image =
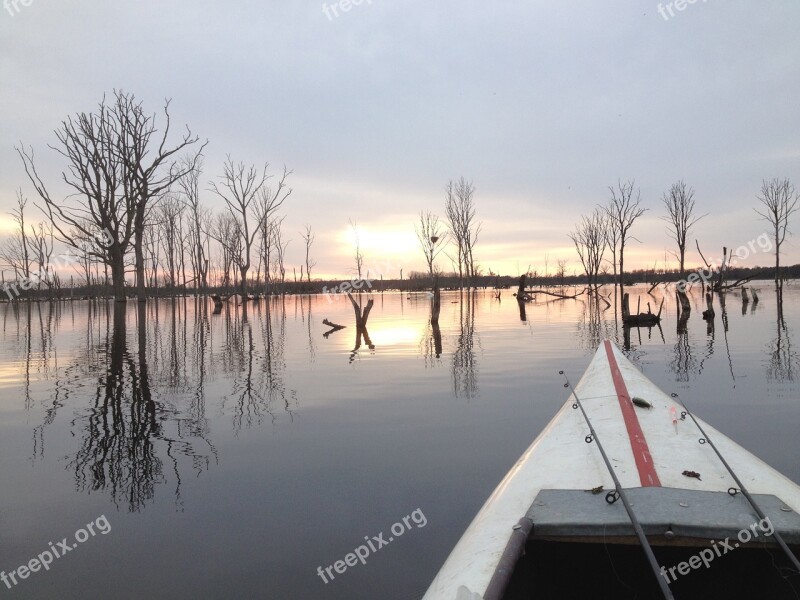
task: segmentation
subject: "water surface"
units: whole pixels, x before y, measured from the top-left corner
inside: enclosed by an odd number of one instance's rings
[[[678,392],[699,415],[795,481],[800,481],[800,391],[795,329],[800,325],[800,291],[789,285],[785,292],[781,319],[772,285],[760,283],[760,303],[743,304],[738,294],[728,293],[711,329],[699,316],[705,306],[698,291],[691,297],[696,306],[687,324],[679,323],[668,293],[662,328],[624,331],[605,303],[578,299],[550,302],[544,295],[521,311],[510,292],[443,293],[439,332],[428,324],[430,302],[425,294],[375,293],[366,339],[357,339],[352,308],[346,297],[289,296],[243,307],[230,305],[216,315],[210,302],[190,297],[128,304],[119,309],[104,301],[1,305],[0,315],[0,569],[9,572],[104,514],[112,530],[97,534],[9,590],[0,583],[0,593],[10,598],[419,598],[485,498],[566,399],[558,369],[577,382],[602,339],[609,337],[665,392]],[[403,533],[327,583],[317,574],[381,533],[387,541],[396,522]],[[662,297],[637,285],[630,293],[655,307]],[[328,336],[323,318],[348,326]]]

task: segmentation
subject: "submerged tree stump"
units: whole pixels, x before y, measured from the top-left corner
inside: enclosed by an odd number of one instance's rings
[[[684,290],[684,289],[680,288],[676,290],[676,298],[678,302],[679,308],[679,317],[685,315],[687,319],[691,312],[691,305],[687,295]]]
[[[639,313],[637,303],[637,314],[630,314],[629,303],[629,295],[626,291],[623,296],[621,309],[623,324],[627,326],[638,326],[651,327],[660,324],[660,317],[663,307],[664,300],[663,297],[657,315],[651,312],[649,302],[648,304],[648,313]]]
[[[433,297],[431,301],[431,316],[430,320],[431,324],[438,325],[441,303],[440,291],[438,283],[438,279],[434,285],[433,293]]]
[[[367,304],[362,311],[361,307],[355,300],[349,291],[347,295],[353,306],[355,314],[357,328],[365,329],[369,314],[374,304],[374,300],[370,298]]]
[[[356,320],[356,337],[355,346],[351,354],[350,361],[354,360],[356,353],[360,348],[363,340],[371,350],[375,348],[371,341],[367,328],[367,321],[371,310],[374,304],[374,300],[370,298],[363,310],[353,297],[349,291],[347,294],[353,306]]]
[[[709,321],[713,321],[715,317],[715,312],[713,306],[713,299],[711,293],[706,293],[706,298],[707,310],[703,311],[702,316],[704,320]]]
[[[326,339],[333,333],[345,328],[345,326],[334,323],[330,321],[327,318],[323,320],[323,324],[327,326],[331,327],[331,329],[323,334]]]
[[[524,274],[519,277],[518,291],[514,295],[519,303],[531,301],[534,298],[528,294],[525,290],[526,279],[526,275]]]
[[[229,297],[224,297],[224,298],[217,294],[213,294],[210,296],[214,304],[214,309],[212,314],[220,314],[222,310],[224,302],[227,302]]]

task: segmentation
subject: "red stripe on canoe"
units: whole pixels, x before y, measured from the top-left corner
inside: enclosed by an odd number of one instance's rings
[[[647,487],[661,485],[654,467],[650,451],[636,414],[635,409],[615,357],[610,340],[604,340],[609,364],[618,399],[631,445],[635,461],[639,474],[642,486]]]

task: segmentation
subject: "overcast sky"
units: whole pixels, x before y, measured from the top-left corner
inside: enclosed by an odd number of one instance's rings
[[[608,187],[619,179],[635,178],[648,212],[632,232],[640,240],[625,257],[631,268],[663,263],[667,237],[660,197],[680,177],[695,189],[699,210],[709,213],[694,232],[707,256],[719,256],[723,245],[736,247],[757,237],[766,227],[752,210],[763,178],[788,177],[800,185],[800,5],[795,1],[700,0],[672,13],[652,1],[431,1],[365,0],[345,11],[342,2],[182,1],[19,0],[0,9],[0,213],[11,210],[16,187],[34,196],[13,146],[21,141],[34,147],[44,180],[55,182],[65,164],[47,148],[60,121],[72,113],[93,110],[104,94],[118,88],[135,93],[153,113],[170,97],[173,120],[207,139],[204,180],[219,176],[226,153],[237,161],[291,168],[293,193],[284,208],[289,263],[299,266],[302,252],[299,229],[308,222],[316,232],[316,274],[348,274],[353,264],[347,232],[349,217],[359,222],[367,266],[422,270],[425,261],[415,246],[413,223],[421,208],[443,213],[444,185],[462,175],[475,183],[478,217],[484,224],[475,259],[484,268],[515,276],[530,264],[541,271],[545,256],[570,258],[569,270],[581,270],[567,234],[580,216],[608,198]],[[786,262],[800,262],[800,243],[795,237],[786,243]],[[206,191],[203,201],[217,211],[222,203]],[[760,254],[744,264],[769,264],[772,260]],[[699,262],[692,241],[688,264]],[[8,218],[0,222],[0,233],[9,230]]]

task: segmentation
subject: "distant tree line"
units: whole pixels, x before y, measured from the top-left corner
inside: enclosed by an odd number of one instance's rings
[[[606,203],[599,206],[589,215],[584,215],[569,236],[573,243],[584,270],[586,283],[595,289],[599,283],[609,283],[609,276],[601,276],[609,262],[613,273],[612,281],[621,287],[627,282],[624,267],[624,253],[629,241],[637,239],[631,234],[634,224],[649,209],[641,206],[641,194],[633,179],[625,182],[619,181],[616,186],[609,187],[610,196]],[[769,224],[775,256],[775,267],[769,271],[777,286],[785,279],[792,277],[793,270],[781,270],[780,263],[781,247],[789,230],[790,219],[797,210],[800,197],[789,179],[777,178],[763,181],[760,193],[755,196],[759,204],[753,210]],[[670,187],[660,199],[665,212],[659,217],[668,223],[667,231],[674,242],[676,249],[669,252],[678,260],[678,270],[663,274],[668,281],[673,275],[678,282],[686,276],[686,254],[690,231],[698,221],[708,215],[696,213],[695,191],[680,179]],[[746,270],[741,268],[728,267],[728,275],[741,274],[744,279]],[[610,260],[604,258],[607,250],[610,255]]]
[[[29,201],[20,188],[12,214],[14,230],[0,246],[0,280],[10,298],[9,283],[17,295],[57,295],[67,284],[63,266],[71,267],[68,288],[110,292],[118,301],[134,295],[141,301],[158,293],[237,291],[246,301],[251,291],[276,292],[316,289],[332,282],[312,282],[314,232],[308,224],[299,234],[304,246],[304,262],[288,274],[285,257],[290,242],[281,212],[293,192],[288,182],[293,172],[285,167],[273,174],[268,163],[261,166],[227,157],[217,178],[205,179],[203,153],[208,141],[203,141],[188,128],[173,134],[168,100],[164,103],[162,116],[148,113],[132,94],[115,90],[110,98],[103,98],[94,111],[67,117],[55,131],[55,142],[49,146],[63,162],[60,177],[40,174],[33,148],[20,145],[16,149],[35,194],[33,202],[45,219],[34,223],[26,212]],[[622,286],[645,271],[625,273],[625,253],[634,238],[636,222],[647,212],[634,179],[610,185],[607,199],[582,218],[569,234],[584,272],[581,277],[567,274],[568,259],[561,256],[551,277],[546,256],[543,277],[528,268],[528,277],[545,285],[563,285],[580,280],[593,290],[606,282]],[[477,217],[475,184],[461,177],[446,184],[442,218],[430,211],[422,211],[414,229],[426,263],[428,284],[440,280],[443,286],[480,287],[503,282],[490,268],[485,274],[476,259],[476,246],[483,227]],[[768,224],[776,259],[771,274],[777,285],[794,271],[781,269],[780,254],[800,197],[790,179],[763,180],[755,211]],[[694,190],[681,179],[672,185],[661,197],[662,215],[675,248],[669,252],[678,260],[678,269],[663,276],[686,275],[686,255],[692,229],[707,214],[698,214]],[[356,221],[350,220],[355,242],[355,271],[359,279],[369,278]],[[215,214],[199,200],[203,188],[222,200],[223,209]],[[450,277],[436,262],[448,258]],[[56,252],[59,245],[69,248],[67,255]]]
[[[161,122],[130,93],[115,90],[111,98],[103,98],[94,111],[67,117],[55,131],[56,141],[50,147],[65,164],[59,178],[40,175],[33,148],[20,145],[16,149],[35,192],[34,203],[46,220],[30,225],[25,210],[29,202],[20,189],[13,214],[15,230],[0,246],[0,265],[4,287],[6,270],[12,272],[14,290],[56,293],[65,285],[62,266],[72,267],[69,288],[109,289],[117,301],[135,294],[141,302],[161,288],[206,291],[211,287],[234,288],[247,300],[250,282],[262,289],[274,282],[285,283],[287,275],[284,259],[288,243],[279,211],[292,191],[287,182],[292,172],[285,167],[277,177],[269,173],[269,164],[260,167],[226,158],[220,178],[208,182],[208,190],[223,200],[223,210],[215,215],[199,201],[203,178],[203,151],[206,145],[187,127],[180,135],[171,133],[170,101],[165,102]],[[313,233],[308,225],[301,235],[305,243],[305,263],[301,266],[300,279],[311,279]],[[57,242],[69,248],[56,263],[54,254]],[[53,191],[57,184],[67,189],[59,195]],[[133,273],[133,288],[128,287],[128,274]]]

